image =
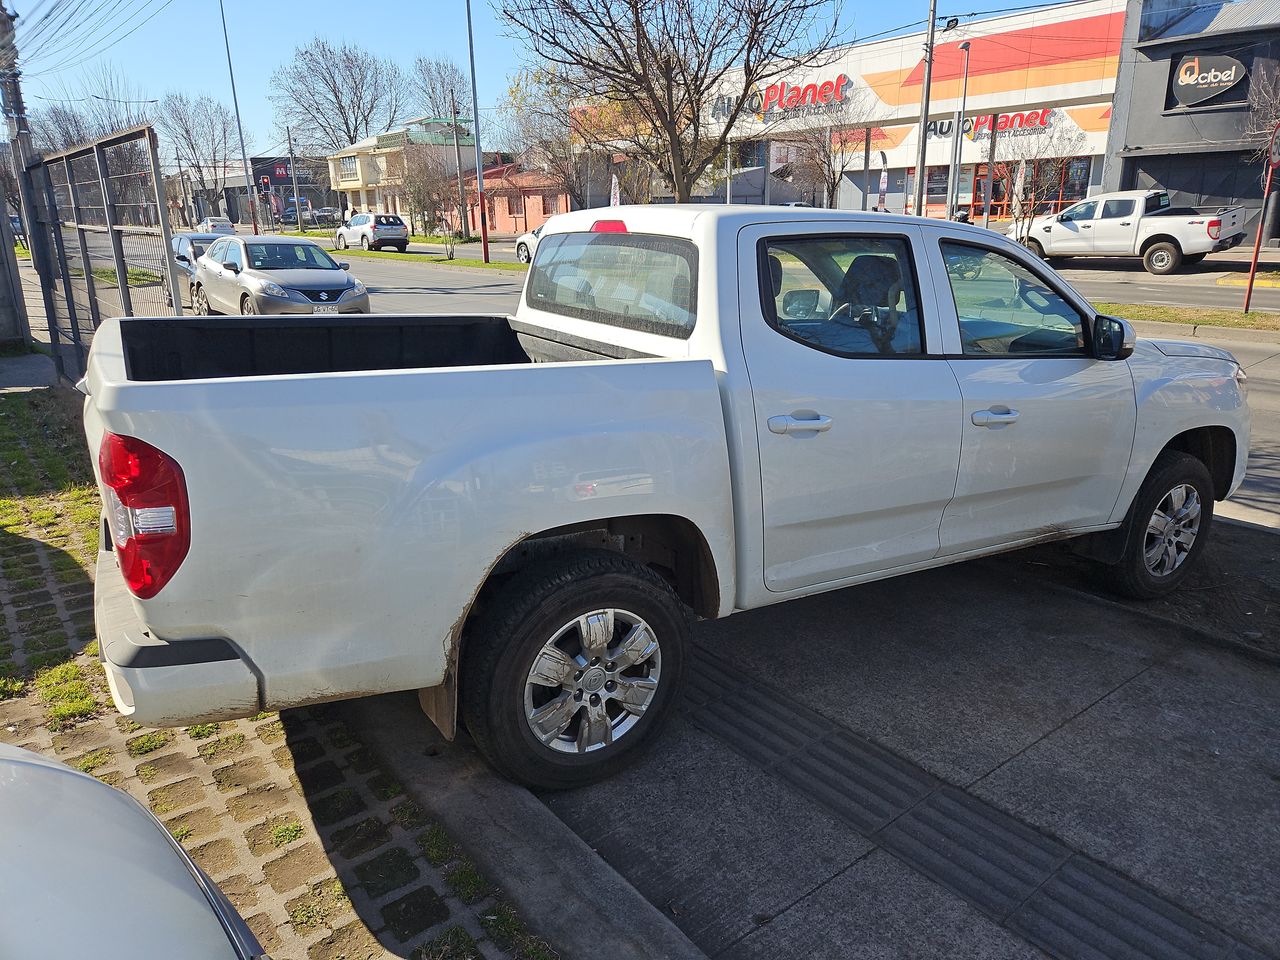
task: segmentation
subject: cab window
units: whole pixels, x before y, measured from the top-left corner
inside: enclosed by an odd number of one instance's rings
[[[1069,208],[1061,214],[1061,219],[1068,222],[1075,221],[1084,221],[1093,219],[1097,204],[1094,200],[1077,204]]]
[[[941,249],[958,316],[963,354],[967,356],[1086,356],[1083,316],[1042,278],[1021,263],[1001,253],[982,247],[943,241]]]
[[[1101,219],[1112,219],[1130,216],[1134,210],[1135,204],[1135,200],[1131,199],[1113,199],[1104,202],[1101,215]]]
[[[242,248],[238,242],[229,241],[224,252],[225,262],[231,263],[242,269],[244,265]]]
[[[226,248],[229,241],[225,240],[217,240],[210,248],[208,252],[210,259],[218,263],[223,262],[225,258]]]
[[[919,356],[924,352],[918,292],[908,241],[902,237],[878,235],[842,235],[821,237],[785,237],[763,241],[762,304],[766,321],[778,332],[820,350],[843,356]]]

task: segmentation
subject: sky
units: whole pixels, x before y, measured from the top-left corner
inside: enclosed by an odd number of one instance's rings
[[[192,94],[208,93],[230,104],[231,93],[217,0],[10,0],[7,6],[19,14],[17,40],[28,109],[35,110],[57,99],[81,96],[87,74],[108,61],[128,76],[143,98],[157,98],[176,88]],[[294,47],[317,37],[360,45],[409,69],[417,56],[447,56],[466,70],[467,37],[464,0],[273,0],[224,0],[239,104],[250,153],[275,153],[279,148],[268,91],[270,75],[291,56]],[[508,77],[520,68],[526,53],[520,41],[506,34],[488,0],[472,0],[478,95],[482,113],[505,100]],[[843,4],[842,29],[853,37],[879,33],[928,16],[927,0],[909,0],[904,4],[879,4],[856,0]],[[938,15],[1033,5],[1035,0],[968,0],[967,5],[939,0]],[[40,16],[60,6],[71,15],[66,26],[34,36]]]

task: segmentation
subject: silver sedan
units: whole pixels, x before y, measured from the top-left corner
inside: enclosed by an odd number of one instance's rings
[[[197,261],[193,283],[193,309],[196,314],[228,313],[276,315],[326,313],[370,313],[369,294],[364,284],[347,273],[348,264],[336,262],[318,245],[304,237],[224,237],[213,243]]]

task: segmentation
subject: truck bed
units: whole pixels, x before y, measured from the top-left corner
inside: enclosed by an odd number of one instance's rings
[[[519,342],[507,316],[457,315],[423,316],[380,315],[359,317],[337,315],[288,318],[241,317],[186,319],[121,319],[120,324],[126,378],[140,382],[359,371],[514,364],[534,362]]]

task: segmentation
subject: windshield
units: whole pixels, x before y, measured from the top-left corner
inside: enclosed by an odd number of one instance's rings
[[[314,269],[334,270],[338,269],[336,262],[319,247],[313,244],[259,243],[251,243],[247,245],[251,269],[259,270]]]

